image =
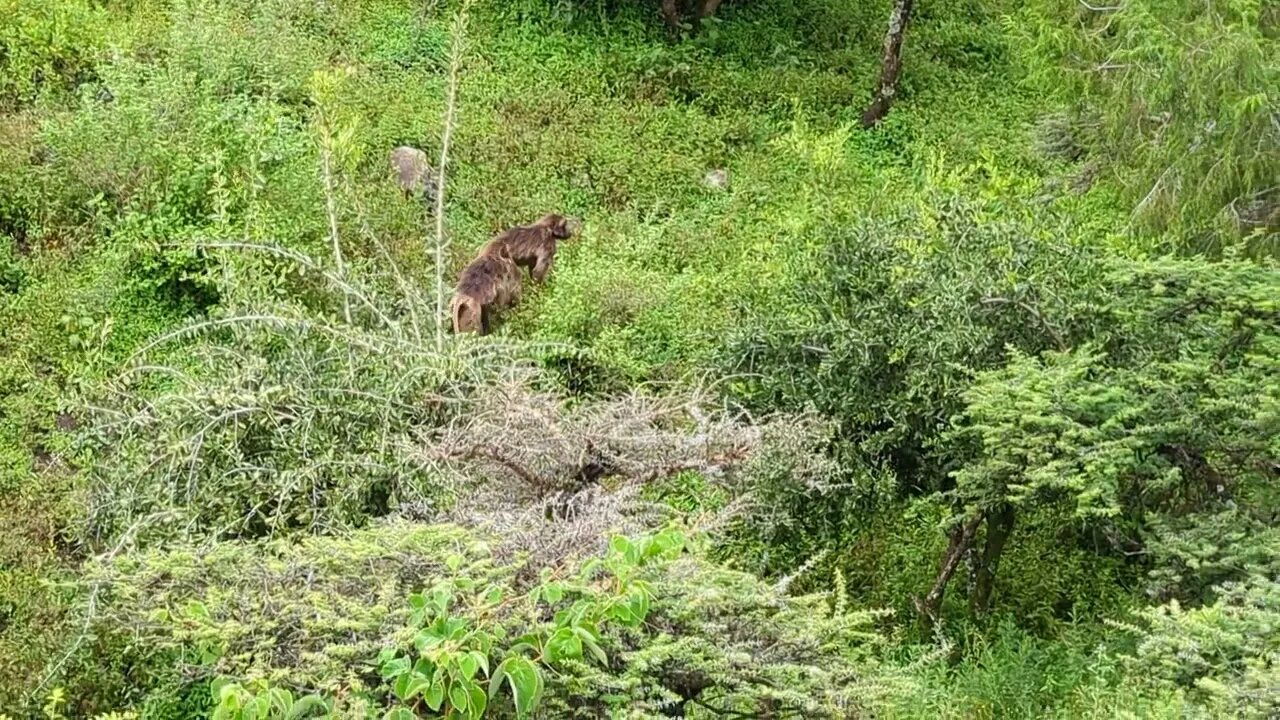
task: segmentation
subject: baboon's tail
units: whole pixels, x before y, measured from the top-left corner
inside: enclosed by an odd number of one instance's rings
[[[459,334],[467,332],[477,332],[481,330],[481,309],[474,299],[464,295],[455,295],[452,304],[452,313],[453,329],[455,333]]]

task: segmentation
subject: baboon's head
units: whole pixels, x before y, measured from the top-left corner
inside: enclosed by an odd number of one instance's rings
[[[572,237],[581,231],[582,223],[580,219],[576,218],[568,218],[564,216],[556,214],[548,214],[539,220],[537,225],[548,228],[556,239],[567,239]]]

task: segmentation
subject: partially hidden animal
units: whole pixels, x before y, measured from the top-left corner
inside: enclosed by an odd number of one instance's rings
[[[494,314],[497,310],[516,306],[521,301],[521,271],[504,246],[491,247],[487,244],[472,262],[466,266],[460,274],[455,294],[451,303],[451,313],[454,332],[458,334],[472,332],[485,335],[492,331]]]
[[[531,225],[513,227],[499,234],[486,244],[485,252],[498,248],[505,248],[507,253],[518,266],[528,269],[531,277],[537,283],[543,283],[553,264],[558,241],[569,239],[581,231],[581,220],[557,214],[547,214]]]
[[[424,151],[408,146],[398,146],[391,151],[389,158],[398,185],[407,199],[416,195],[421,197],[429,206],[436,202],[439,189],[439,179]]]

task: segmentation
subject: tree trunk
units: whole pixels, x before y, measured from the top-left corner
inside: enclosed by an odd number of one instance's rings
[[[695,22],[700,25],[702,21],[715,15],[722,0],[702,0],[696,13]]]
[[[677,6],[677,0],[662,0],[661,8],[664,21],[670,31],[678,33],[681,28],[681,17],[680,12]]]
[[[940,570],[933,586],[924,599],[913,598],[913,603],[927,625],[932,626],[936,623],[947,585],[967,550],[971,547],[974,535],[984,516],[983,512],[978,512],[975,516],[951,531],[948,548],[944,555]]]
[[[884,44],[881,75],[873,100],[862,117],[862,124],[864,128],[872,127],[882,119],[888,112],[894,96],[901,71],[901,52],[905,34],[913,8],[914,0],[896,0],[890,19],[889,27]]]
[[[985,615],[989,608],[999,561],[1008,538],[1014,526],[1016,516],[1013,506],[1006,503],[996,513],[988,516],[986,534],[982,556],[979,564],[975,571],[974,589],[970,598],[970,608],[975,616]]]

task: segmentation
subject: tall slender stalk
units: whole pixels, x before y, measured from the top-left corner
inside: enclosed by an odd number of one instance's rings
[[[321,158],[326,210],[329,228],[329,238],[331,243],[338,279],[345,280],[345,265],[340,245],[337,215],[337,206],[332,167],[332,150],[334,141],[327,118],[321,118]],[[344,292],[343,299],[343,311],[345,323],[350,324],[352,320],[349,300]]]
[[[444,274],[446,253],[448,241],[446,236],[444,215],[447,177],[447,167],[456,115],[457,92],[461,71],[462,58],[465,47],[465,34],[470,0],[467,0],[460,9],[453,23],[449,78],[443,124],[438,187],[435,211],[435,249],[436,311],[436,347],[437,351],[443,350],[445,331],[445,287]]]

